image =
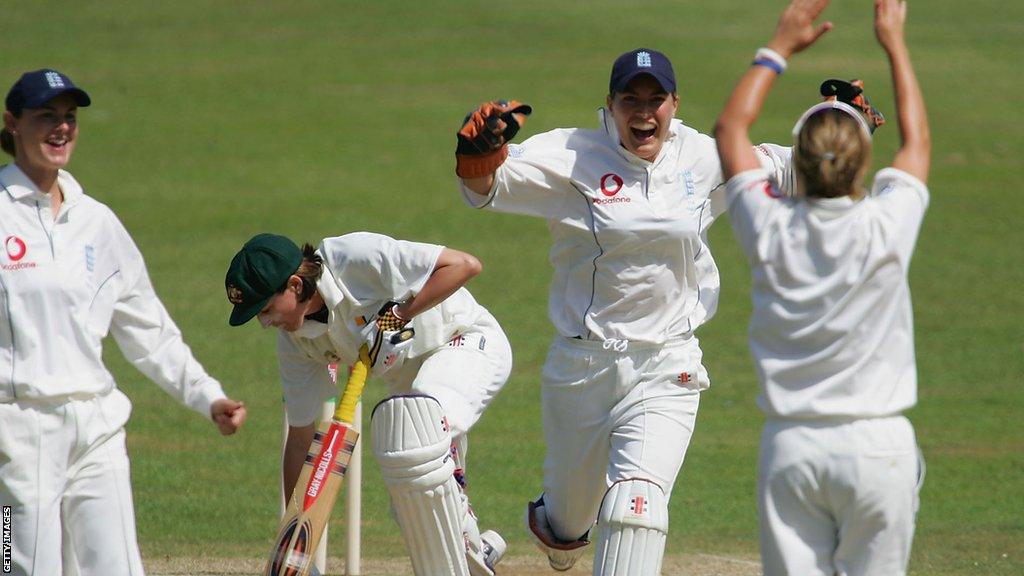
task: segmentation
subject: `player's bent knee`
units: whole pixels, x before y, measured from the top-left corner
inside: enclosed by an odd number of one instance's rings
[[[372,414],[373,452],[381,467],[382,475],[389,484],[401,485],[405,484],[432,485],[440,484],[453,474],[454,464],[450,457],[451,438],[445,418],[440,405],[434,398],[424,395],[408,395],[387,398],[378,403]]]
[[[441,406],[433,397],[422,395],[393,396],[382,401],[374,408],[371,421],[374,454],[381,467],[381,473],[389,492],[395,515],[404,537],[416,576],[451,574],[457,576],[468,576],[463,535],[460,490],[454,476],[454,464],[450,454],[451,438]]]
[[[559,539],[554,533],[547,518],[543,495],[535,501],[528,502],[525,521],[527,531],[533,538],[534,542],[540,550],[546,554],[549,560],[549,564],[555,571],[568,571],[582,555],[589,542],[586,534],[576,540],[567,541]]]
[[[598,517],[594,575],[607,576],[644,576],[660,574],[660,570],[668,527],[667,499],[661,487],[652,481],[640,478],[633,478],[614,483],[605,494]]]

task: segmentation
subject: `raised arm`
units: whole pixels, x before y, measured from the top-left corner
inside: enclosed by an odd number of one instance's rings
[[[749,129],[759,115],[766,96],[777,76],[785,70],[787,58],[813,44],[819,37],[832,28],[832,22],[826,22],[816,27],[814,22],[828,4],[828,0],[793,0],[781,14],[773,37],[766,47],[759,50],[752,65],[740,80],[730,96],[715,126],[714,134],[723,168],[723,174],[726,180],[743,171],[755,169],[761,166],[749,137]]]
[[[875,30],[878,41],[886,52],[890,62],[896,104],[897,118],[902,143],[895,155],[892,166],[909,173],[926,183],[930,165],[931,142],[929,126],[922,94],[912,67],[904,35],[904,28],[907,6],[905,0],[875,0]]]
[[[468,189],[478,194],[486,196],[494,184],[494,173],[507,157],[507,144],[516,134],[525,122],[526,117],[533,111],[531,107],[515,101],[499,100],[483,104],[466,116],[463,126],[457,133],[456,172]]]

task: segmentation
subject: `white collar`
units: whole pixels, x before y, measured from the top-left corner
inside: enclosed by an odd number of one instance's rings
[[[307,318],[299,328],[293,334],[299,337],[310,339],[315,339],[328,331],[335,314],[335,309],[345,298],[343,293],[330,270],[324,261],[321,276],[317,282],[317,291],[322,298],[328,313],[327,323],[312,321]]]
[[[307,318],[297,330],[293,332],[295,336],[312,340],[324,334],[328,331],[328,325],[321,322],[314,321]]]
[[[816,197],[804,197],[811,205],[828,210],[844,210],[860,202],[864,198],[855,199],[848,195],[830,198]]]
[[[345,299],[345,293],[335,278],[322,252],[318,249],[317,253],[322,257],[322,272],[317,284],[317,289],[324,301],[330,313]]]
[[[38,199],[48,198],[49,194],[41,191],[35,183],[15,164],[11,163],[0,169],[0,183],[15,200],[19,200],[29,197],[34,197]],[[64,170],[58,170],[58,184],[64,196],[64,203],[70,206],[75,203],[85,194],[81,186],[70,173]]]

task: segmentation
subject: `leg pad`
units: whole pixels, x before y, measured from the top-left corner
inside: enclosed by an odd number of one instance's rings
[[[636,478],[616,482],[607,491],[601,505],[597,526],[596,554],[593,575],[598,576],[655,576],[660,574],[661,565],[668,528],[667,498],[659,485],[646,479]]]
[[[396,519],[401,529],[416,576],[431,576],[441,574],[457,576],[469,576],[463,532],[463,514],[460,489],[453,475],[455,467],[450,454],[451,438],[441,406],[433,397],[420,395],[386,398],[374,408],[372,419],[373,452],[381,467],[382,476],[388,489]]]

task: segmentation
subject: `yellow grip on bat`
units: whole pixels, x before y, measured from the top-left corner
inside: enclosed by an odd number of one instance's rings
[[[363,345],[360,349],[358,361],[353,365],[345,386],[341,393],[337,408],[334,414],[334,419],[351,424],[355,417],[355,411],[359,401],[369,373],[370,363],[367,346]]]

